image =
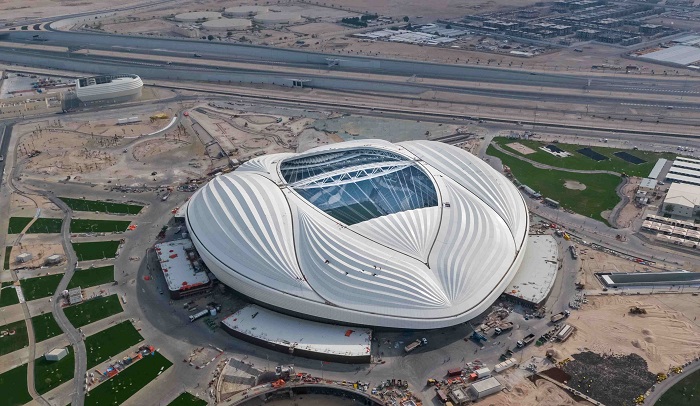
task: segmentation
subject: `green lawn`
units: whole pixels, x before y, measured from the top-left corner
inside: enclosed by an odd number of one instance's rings
[[[19,303],[19,299],[15,288],[9,288],[14,282],[3,282],[0,285],[3,289],[0,290],[0,308],[7,306],[12,305]]]
[[[171,402],[167,406],[206,406],[207,402],[193,395],[188,392],[184,392],[181,394]]]
[[[62,225],[63,220],[60,218],[38,218],[32,225],[27,232],[29,234],[52,233],[60,233]]]
[[[60,199],[66,203],[73,211],[83,211],[102,212],[120,214],[131,214],[135,215],[139,213],[143,206],[131,204],[116,203],[79,199],[60,197]]]
[[[39,394],[44,394],[52,389],[73,378],[75,361],[73,348],[69,346],[67,355],[62,359],[58,361],[47,361],[44,356],[36,359],[34,364],[35,372],[35,385],[36,389]]]
[[[108,266],[98,267],[79,270],[76,270],[68,285],[68,289],[76,287],[85,288],[109,283],[114,281],[114,268],[113,264]]]
[[[655,406],[697,406],[700,398],[700,371],[696,371],[674,384],[668,391],[663,394],[655,404]]]
[[[2,404],[8,406],[16,406],[23,405],[31,401],[32,399],[28,392],[27,385],[27,364],[23,364],[10,370],[0,374],[0,394],[2,394]]]
[[[671,160],[675,159],[675,153],[659,153],[637,150],[625,150],[617,148],[599,147],[589,147],[593,150],[609,158],[604,161],[596,161],[577,152],[577,150],[587,147],[580,145],[559,143],[554,145],[572,154],[570,157],[559,158],[538,148],[551,144],[533,140],[515,140],[497,136],[494,141],[509,151],[525,157],[531,160],[541,163],[561,168],[591,170],[607,170],[634,176],[647,177],[659,158],[665,158]],[[626,161],[612,154],[623,151],[642,159],[647,162],[637,165]],[[518,142],[537,151],[533,154],[523,155],[506,145],[514,142]]]
[[[501,159],[504,164],[510,167],[513,174],[520,182],[530,187],[544,196],[558,201],[560,205],[575,212],[608,223],[601,215],[603,211],[612,209],[620,200],[615,191],[616,187],[621,183],[621,177],[607,174],[584,174],[542,169],[536,168],[530,164],[502,153],[490,145],[487,154]],[[575,190],[566,188],[563,183],[568,180],[577,181],[586,185],[586,190]]]
[[[33,217],[10,217],[8,224],[8,234],[17,234],[21,233],[24,228],[29,224]]]
[[[12,247],[13,246],[6,246],[4,258],[4,265],[3,269],[7,269],[6,270],[10,268],[10,258]]]
[[[85,339],[85,343],[87,355],[87,368],[90,369],[109,358],[118,354],[143,341],[143,338],[130,321],[125,321],[90,336]]]
[[[85,242],[72,244],[79,261],[96,260],[106,258],[114,258],[117,250],[120,244],[119,240],[113,241]]]
[[[62,331],[55,320],[51,312],[36,316],[31,318],[32,325],[34,330],[35,340],[37,343],[56,336],[62,334]]]
[[[25,279],[20,281],[20,284],[26,301],[30,301],[45,297],[48,297],[53,295],[60,282],[63,277],[63,274],[55,274],[41,277]]]
[[[24,320],[19,321],[0,326],[0,331],[15,331],[15,335],[7,335],[3,337],[0,337],[0,356],[10,353],[28,346],[29,342],[28,337],[26,324]]]
[[[114,220],[102,220],[80,219],[71,219],[70,232],[73,233],[106,232],[116,232],[125,231],[131,222],[130,221]]]
[[[123,310],[116,294],[105,297],[102,296],[79,304],[67,307],[64,310],[65,315],[74,327],[81,327],[94,322],[122,312]]]
[[[85,399],[85,406],[96,405],[115,405],[122,404],[129,398],[157,377],[162,367],[165,372],[173,364],[160,354],[156,352],[153,356],[149,355],[136,362],[111,379],[101,384],[89,392]]]

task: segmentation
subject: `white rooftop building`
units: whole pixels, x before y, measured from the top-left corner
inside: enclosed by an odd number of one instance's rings
[[[199,257],[195,251],[191,240],[187,239],[182,239],[154,245],[160,262],[160,265],[168,287],[171,298],[178,299],[184,297],[191,293],[195,293],[199,292],[203,289],[208,289],[212,284],[207,274],[206,270],[199,262]]]
[[[696,213],[700,213],[700,186],[693,185],[673,182],[670,186],[663,204],[663,211],[670,214],[675,217],[681,217],[690,218],[696,216]]]

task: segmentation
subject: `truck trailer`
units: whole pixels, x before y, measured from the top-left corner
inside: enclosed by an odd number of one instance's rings
[[[535,335],[531,333],[531,334],[528,335],[521,340],[517,341],[516,345],[517,345],[518,348],[522,348],[534,341]]]
[[[422,339],[417,339],[413,342],[405,346],[405,353],[409,353],[419,347],[424,346],[428,343],[426,338],[420,338]]]

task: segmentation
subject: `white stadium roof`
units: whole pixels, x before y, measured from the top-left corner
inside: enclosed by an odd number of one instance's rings
[[[471,319],[488,308],[508,286],[524,257],[528,226],[528,212],[521,194],[506,178],[471,154],[451,145],[427,141],[412,141],[395,144],[378,140],[359,140],[315,148],[300,154],[277,154],[254,158],[229,174],[218,176],[194,195],[187,206],[187,223],[193,242],[209,269],[224,283],[255,300],[281,310],[330,321],[388,327],[426,329],[453,325]]]

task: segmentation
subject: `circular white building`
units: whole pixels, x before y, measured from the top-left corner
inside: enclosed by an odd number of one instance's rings
[[[518,190],[502,175],[471,154],[450,145],[428,141],[412,141],[395,144],[379,140],[360,140],[315,148],[300,154],[275,154],[252,159],[233,172],[215,178],[192,197],[186,209],[186,221],[193,242],[205,263],[220,281],[265,306],[304,317],[342,323],[412,329],[430,329],[454,325],[470,319],[485,311],[503,292],[520,267],[525,251],[529,221],[526,204]]]
[[[226,18],[220,18],[222,19],[211,20],[203,23],[202,26],[205,29],[212,31],[244,30],[248,29],[252,26],[252,22],[247,19],[242,19],[236,18],[232,19]]]
[[[259,6],[249,5],[247,6],[241,6],[226,8],[224,12],[225,15],[235,17],[244,17],[253,16],[257,14],[269,12],[269,8],[264,6]]]
[[[221,18],[221,13],[217,12],[209,12],[206,11],[202,12],[191,12],[183,13],[175,15],[174,20],[181,22],[191,22],[206,21]]]
[[[254,21],[263,24],[271,25],[280,24],[288,24],[298,22],[303,20],[300,14],[296,12],[291,12],[283,11],[281,12],[269,12],[257,14],[253,18]]]
[[[134,99],[140,97],[143,86],[143,82],[139,76],[132,74],[123,74],[121,75],[111,75],[88,77],[80,78],[76,80],[76,95],[81,102],[108,101],[112,100],[119,101]]]

